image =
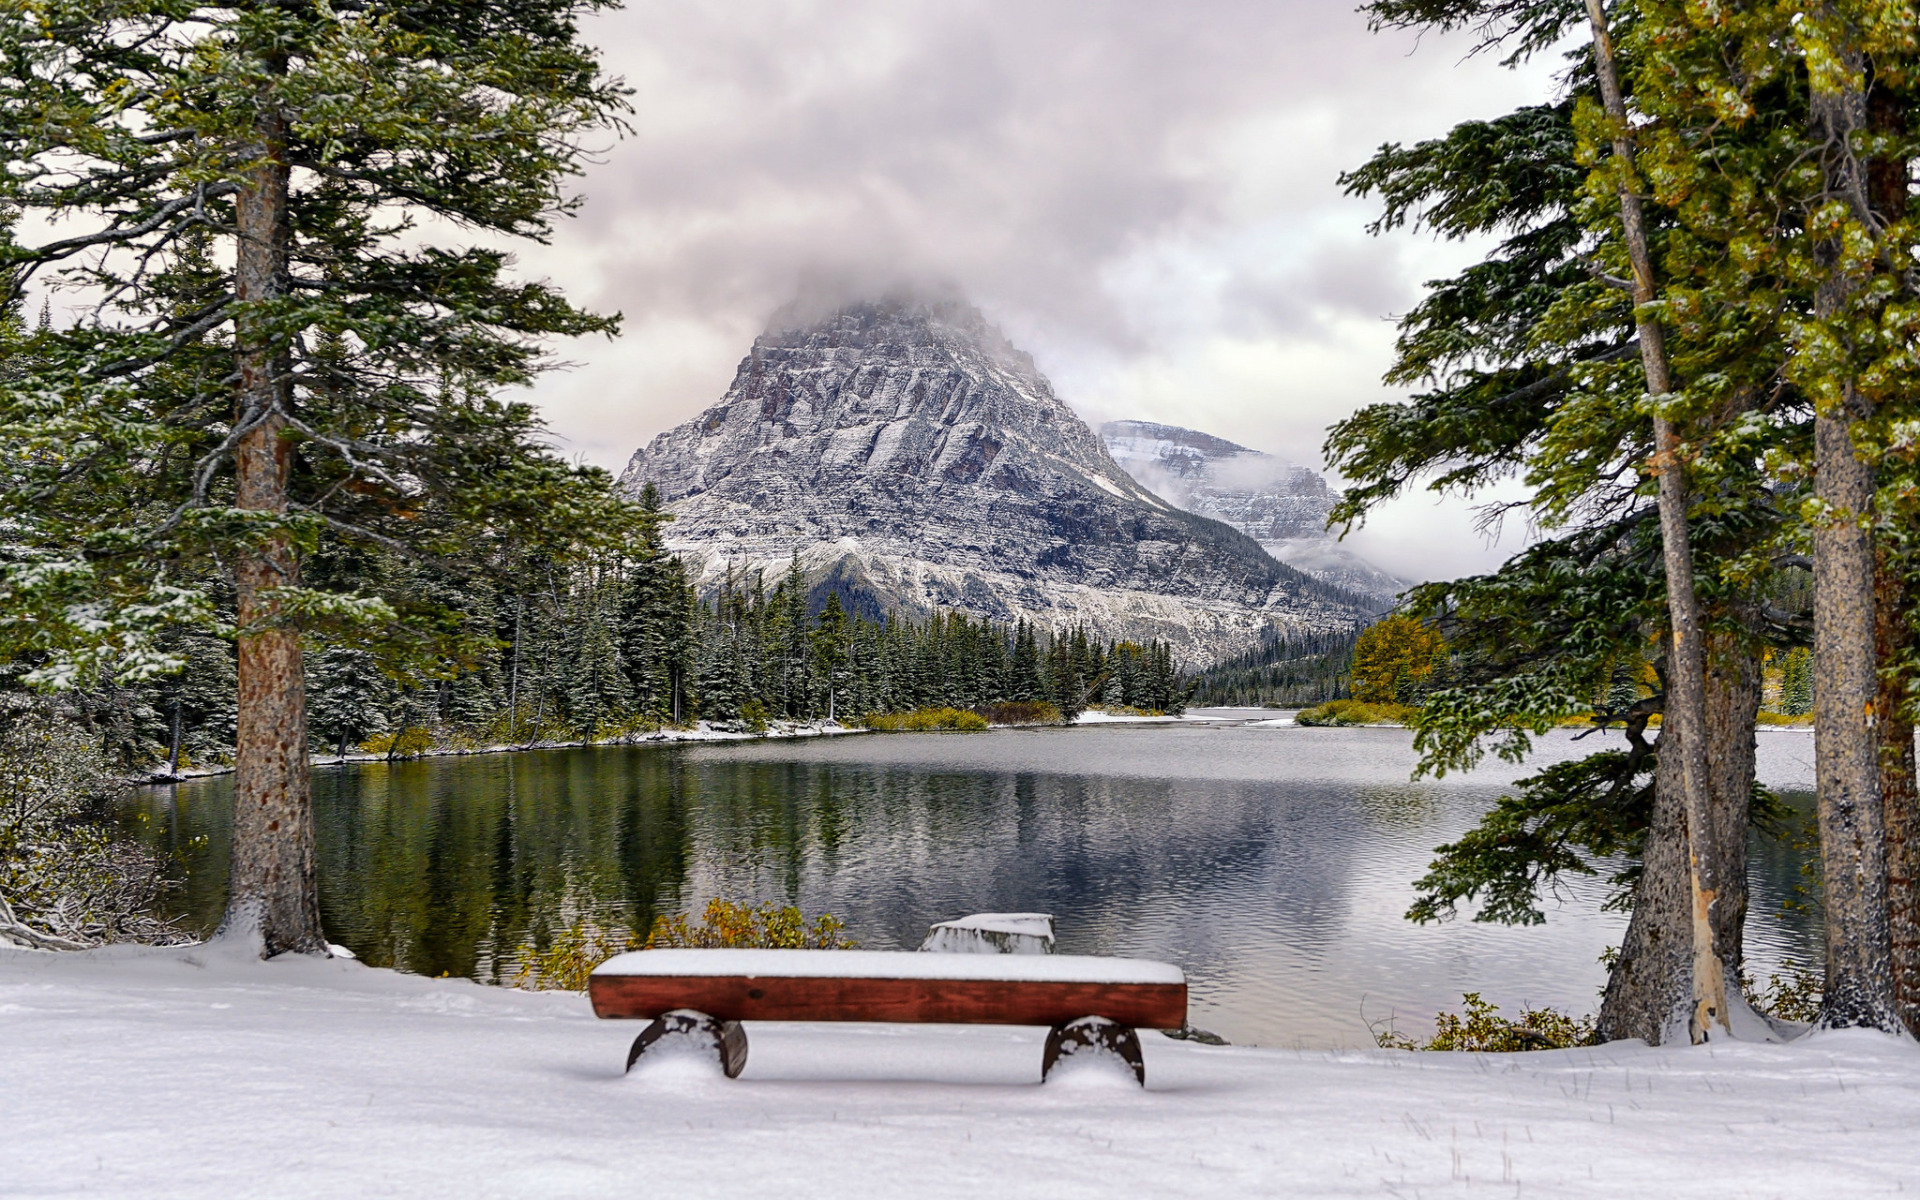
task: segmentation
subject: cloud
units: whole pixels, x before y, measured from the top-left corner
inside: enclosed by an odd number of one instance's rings
[[[1465,41],[1369,31],[1346,0],[1081,0],[1070,5],[1014,0],[643,0],[586,26],[610,68],[634,87],[633,131],[579,182],[588,203],[550,245],[521,252],[526,270],[562,282],[578,300],[626,314],[625,337],[564,347],[576,369],[541,381],[535,396],[570,450],[615,467],[640,443],[717,400],[758,328],[808,279],[950,281],[963,289],[1051,375],[1064,398],[1090,417],[1138,417],[1194,426],[1314,465],[1324,425],[1384,393],[1378,381],[1391,355],[1391,316],[1413,303],[1420,281],[1455,267],[1471,249],[1365,235],[1370,205],[1342,195],[1335,179],[1385,141],[1433,136],[1461,118],[1498,113],[1543,91],[1546,70],[1520,77],[1467,54]]]

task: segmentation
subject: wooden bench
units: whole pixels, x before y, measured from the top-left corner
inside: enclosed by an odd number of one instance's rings
[[[737,1077],[746,1063],[747,1042],[740,1022],[754,1020],[1028,1025],[1050,1027],[1042,1062],[1043,1081],[1059,1061],[1078,1053],[1117,1053],[1144,1085],[1144,1068],[1136,1028],[1179,1029],[1186,1021],[1187,987],[1181,969],[1161,962],[1087,956],[967,954],[830,950],[716,950],[664,949],[621,954],[594,969],[588,993],[597,1017],[652,1019],[629,1051],[628,1069],[663,1036],[690,1036],[711,1045],[728,1077]]]

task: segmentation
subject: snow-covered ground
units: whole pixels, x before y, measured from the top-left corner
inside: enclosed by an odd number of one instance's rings
[[[1082,710],[1074,719],[1073,723],[1079,725],[1108,724],[1153,724],[1174,723],[1183,719],[1176,716],[1158,715],[1160,716],[1110,712],[1100,709],[1090,709]]]
[[[620,1073],[638,1022],[597,1022],[577,994],[530,994],[396,974],[343,960],[250,961],[233,948],[118,949],[69,956],[0,950],[1,1195],[12,1197],[646,1197],[1186,1197],[1259,1196],[1853,1197],[1920,1190],[1920,1048],[1871,1033],[1820,1034],[1793,1044],[1650,1049],[1638,1044],[1514,1055],[1283,1051],[1204,1047],[1144,1034],[1149,1088],[1098,1077],[1038,1083],[1042,1031],[1021,1028],[750,1025],[751,1057],[741,1080],[680,1070]]]

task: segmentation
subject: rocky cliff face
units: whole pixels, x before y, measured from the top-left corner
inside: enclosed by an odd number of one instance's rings
[[[1339,496],[1317,472],[1202,432],[1144,421],[1115,421],[1101,426],[1102,441],[1116,463],[1159,497],[1187,511],[1219,520],[1249,535],[1277,559],[1312,576],[1386,605],[1410,584],[1374,566],[1342,546],[1326,529],[1326,518]]]
[[[1032,362],[963,301],[894,297],[806,319],[793,310],[779,315],[755,344],[720,403],[635,453],[621,480],[634,495],[651,482],[676,516],[666,539],[711,584],[727,570],[779,573],[796,552],[811,578],[869,612],[955,607],[1004,622],[1023,617],[1051,627],[1081,621],[1104,636],[1169,639],[1189,663],[1245,648],[1267,628],[1321,629],[1353,623],[1359,612],[1353,597],[1277,562],[1241,531],[1176,507],[1140,485],[1115,463],[1096,434],[1060,400]]]

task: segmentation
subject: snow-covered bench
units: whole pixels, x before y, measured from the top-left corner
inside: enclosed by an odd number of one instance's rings
[[[592,971],[588,991],[597,1017],[652,1019],[632,1046],[627,1069],[662,1038],[691,1038],[712,1048],[730,1078],[745,1066],[747,1043],[740,1022],[751,1020],[1030,1025],[1050,1027],[1041,1065],[1044,1080],[1059,1061],[1078,1053],[1117,1053],[1144,1084],[1144,1067],[1135,1028],[1178,1029],[1186,1022],[1187,984],[1179,967],[1152,961],[1088,956],[890,952],[847,950],[727,950],[661,949],[617,955]]]

